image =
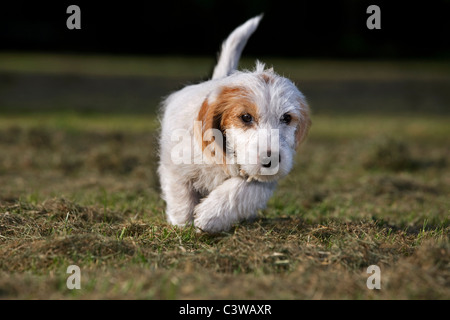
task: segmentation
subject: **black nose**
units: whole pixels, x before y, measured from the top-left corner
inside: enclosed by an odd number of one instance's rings
[[[270,168],[271,166],[271,161],[270,161],[266,164],[261,165],[266,168]]]
[[[272,154],[270,150],[268,152],[267,150],[267,155],[262,156],[261,160],[262,164],[262,166],[266,168],[270,168],[271,166],[271,156]],[[281,161],[281,155],[279,155],[279,164]]]

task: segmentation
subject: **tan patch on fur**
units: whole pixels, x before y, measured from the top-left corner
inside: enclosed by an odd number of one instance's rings
[[[302,119],[298,119],[297,121],[297,125],[295,133],[295,140],[296,144],[295,146],[296,150],[297,150],[303,141],[304,141],[308,134],[311,123],[309,112],[309,106],[302,102],[300,102],[301,106],[301,111],[300,111]]]
[[[225,136],[225,130],[231,128],[241,128],[245,129],[251,127],[253,124],[244,123],[240,117],[244,114],[248,113],[254,118],[254,122],[258,122],[258,110],[255,104],[251,102],[248,91],[244,88],[240,87],[224,87],[214,102],[209,102],[207,98],[203,103],[198,114],[197,121],[202,121],[201,132],[195,132],[196,139],[201,144],[203,152],[213,141],[204,141],[213,137],[209,136],[203,137],[202,135],[210,129],[217,129]],[[226,155],[224,151],[226,142],[224,138],[223,145],[223,151],[224,164]]]
[[[248,101],[241,101],[243,102],[238,102],[234,105],[230,107],[225,109],[222,115],[221,127],[225,130],[231,128],[240,128],[245,130],[254,126],[254,124],[258,122],[258,110],[256,106]],[[248,123],[243,122],[242,118],[240,117],[245,114],[250,114],[253,118],[252,122]]]
[[[263,81],[267,84],[270,84],[274,82],[274,78],[268,74],[266,73],[262,73],[260,76]]]

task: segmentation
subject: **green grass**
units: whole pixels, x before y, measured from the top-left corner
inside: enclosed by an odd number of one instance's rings
[[[0,52],[0,71],[7,72],[64,74],[118,76],[148,76],[166,78],[177,78],[194,80],[208,77],[215,64],[215,51],[208,57],[158,56],[136,56],[118,55],[112,56],[98,55],[36,54],[31,54],[16,52]],[[303,80],[316,80],[331,79],[340,81],[353,80],[422,80],[439,79],[450,80],[450,67],[447,61],[425,61],[421,60],[399,61],[366,61],[304,60],[274,57],[250,57],[244,56],[239,66],[244,69],[253,69],[255,60],[259,59],[269,67],[273,66],[277,72],[291,78],[299,78]]]
[[[311,134],[299,155],[292,174],[282,181],[274,196],[255,222],[238,225],[229,232],[214,236],[196,233],[192,228],[180,229],[166,223],[155,170],[157,159],[153,149],[156,139],[155,120],[138,117],[106,117],[66,115],[47,115],[45,121],[24,115],[1,119],[0,193],[0,293],[3,298],[62,298],[66,299],[129,298],[171,299],[176,298],[258,298],[262,299],[345,298],[449,299],[448,281],[449,181],[447,137],[450,131],[443,118],[360,116],[332,119],[328,116],[315,116]],[[394,157],[405,158],[415,166],[389,166],[375,156],[380,149],[388,149],[400,142],[406,147],[405,154],[394,153]],[[382,289],[374,292],[365,287],[366,269],[371,263],[382,267]],[[65,287],[66,267],[72,264],[80,266],[82,273],[82,290],[72,291]],[[394,139],[386,139],[392,132],[399,132]],[[378,135],[375,129],[381,127],[384,133]],[[367,166],[367,157],[376,161]],[[337,133],[329,128],[332,123]]]
[[[156,117],[156,104],[146,109],[145,100],[157,101],[188,79],[196,81],[209,72],[214,60],[199,58],[170,58],[39,55],[0,53],[0,247],[0,299],[325,299],[450,299],[450,271],[449,221],[450,211],[450,132],[448,110],[449,65],[439,62],[353,62],[264,59],[280,73],[293,76],[307,87],[306,94],[313,110],[313,123],[309,137],[298,153],[293,171],[281,181],[274,195],[255,221],[238,224],[231,231],[217,235],[198,233],[192,228],[176,228],[167,223],[157,175],[157,142],[159,123]],[[73,263],[81,268],[81,291],[66,288],[67,267]],[[381,291],[366,288],[367,267],[374,264],[381,267]],[[123,104],[131,106],[136,103],[144,106],[123,110]],[[92,100],[93,109],[82,109]],[[421,92],[414,89],[423,86],[429,88]],[[245,59],[241,65],[251,66]]]
[[[29,114],[31,113],[7,114],[3,115],[0,119],[0,128],[14,128],[15,126],[10,124],[20,124],[20,128],[25,129],[30,129],[35,128],[44,130],[59,130],[76,134],[88,131],[103,132],[108,133],[116,131],[127,131],[136,133],[154,131],[159,127],[159,122],[154,115],[141,115],[137,116],[133,115],[114,114],[110,115],[105,120],[105,115],[95,114],[83,114],[72,112],[54,112],[52,113],[41,113]]]

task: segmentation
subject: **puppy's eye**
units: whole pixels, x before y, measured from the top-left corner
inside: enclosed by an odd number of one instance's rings
[[[281,122],[287,124],[289,124],[290,123],[292,118],[290,114],[286,113],[282,115],[280,119]]]
[[[250,123],[253,119],[253,117],[249,114],[245,114],[241,116],[242,121],[246,123]]]

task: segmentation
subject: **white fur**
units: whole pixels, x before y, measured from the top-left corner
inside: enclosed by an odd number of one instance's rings
[[[245,43],[256,28],[262,16],[258,16],[248,21],[234,31],[224,43],[221,54],[212,79],[202,83],[188,86],[170,95],[161,106],[163,114],[160,141],[160,162],[158,171],[162,189],[162,195],[167,204],[166,211],[169,223],[182,226],[193,223],[200,230],[213,233],[227,230],[235,223],[242,220],[254,218],[259,210],[265,207],[275,188],[278,179],[288,174],[293,164],[296,145],[296,128],[281,122],[280,117],[287,112],[298,118],[300,128],[309,126],[308,108],[304,97],[291,81],[278,75],[271,69],[265,69],[264,64],[257,62],[254,71],[236,71],[237,64]],[[235,148],[226,165],[205,161],[205,155],[199,142],[195,139],[194,126],[203,103],[215,103],[224,88],[242,88],[250,93],[248,98],[258,108],[259,122],[249,129],[229,128],[224,132],[228,141],[235,142]],[[258,137],[270,141],[274,128],[279,134],[279,152],[281,159],[278,169],[274,174],[264,175],[260,155],[267,150],[255,149]],[[172,150],[179,146],[191,151],[189,163],[174,163]],[[182,130],[192,139],[174,140],[173,133]],[[245,159],[252,152],[257,155],[256,161],[239,163],[238,158]],[[261,80],[263,75],[270,78],[269,82]]]
[[[213,74],[212,79],[218,79],[229,75],[233,71],[237,69],[238,63],[242,52],[246,44],[249,37],[251,36],[258,26],[261,19],[262,19],[262,14],[249,20],[245,23],[239,27],[234,30],[229,36],[223,44],[218,63],[215,68]]]

